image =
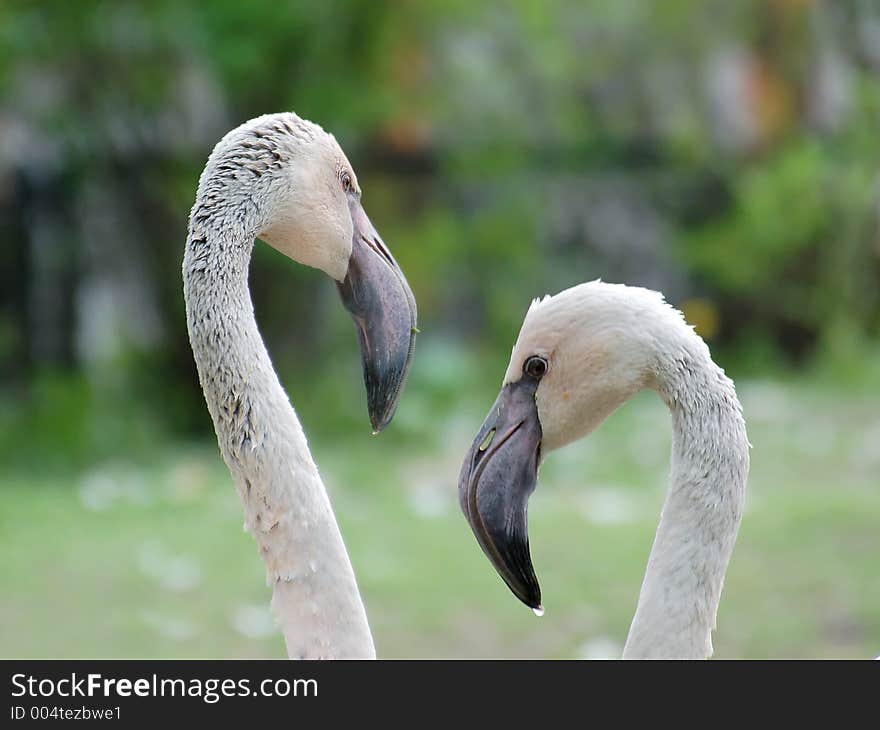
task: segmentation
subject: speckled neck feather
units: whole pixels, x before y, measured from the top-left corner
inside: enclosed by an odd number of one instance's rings
[[[272,607],[283,633],[290,658],[374,658],[374,646],[350,561],[327,494],[310,453],[302,428],[273,368],[255,321],[248,285],[248,267],[255,236],[260,232],[268,202],[238,183],[244,178],[260,174],[259,166],[288,163],[272,150],[272,126],[267,126],[236,147],[238,156],[213,154],[203,174],[191,216],[183,269],[188,331],[202,387],[223,456],[237,487],[245,511],[245,527],[256,539],[273,591]],[[291,134],[301,120],[290,114],[281,119]],[[255,155],[247,144],[269,146]],[[297,133],[308,133],[308,122]]]

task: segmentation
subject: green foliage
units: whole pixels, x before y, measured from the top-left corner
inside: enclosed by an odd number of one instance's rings
[[[136,430],[147,421],[176,436],[211,435],[186,339],[180,281],[181,250],[198,175],[214,141],[231,126],[262,113],[291,108],[335,133],[358,170],[367,211],[402,265],[418,300],[422,332],[411,384],[425,388],[425,404],[444,403],[434,379],[438,362],[490,357],[508,350],[530,299],[590,278],[623,279],[666,289],[674,303],[698,295],[720,314],[721,325],[711,344],[728,366],[752,373],[810,364],[853,378],[880,335],[880,262],[878,232],[880,84],[859,27],[875,16],[862,5],[837,12],[822,4],[676,0],[662,4],[571,0],[378,4],[364,0],[309,2],[159,0],[154,2],[88,0],[74,3],[7,2],[0,6],[0,107],[22,133],[35,153],[33,165],[14,153],[0,170],[0,232],[11,242],[0,258],[0,372],[13,374],[25,390],[3,417],[8,433],[42,428],[47,451],[55,437],[75,456],[122,448],[128,436],[98,444],[96,435],[133,429],[132,445],[146,438]],[[258,244],[251,269],[254,305],[271,353],[298,406],[307,410],[314,390],[313,428],[328,430],[361,421],[359,368],[350,323],[335,303],[333,285]],[[108,249],[142,263],[162,331],[150,352],[132,352],[97,366],[75,349],[79,291]],[[34,218],[59,211],[56,276],[36,278]],[[40,353],[33,302],[61,298],[61,356]],[[42,372],[54,368],[56,398],[72,425],[43,423],[51,409]],[[754,139],[745,141],[726,131],[724,116],[750,110]],[[822,94],[842,99],[825,121],[814,109]],[[597,198],[616,202],[611,214],[592,206]],[[101,205],[88,206],[97,189]]]
[[[175,408],[174,394],[163,389],[161,397],[164,408],[156,408],[156,402],[129,391],[128,381],[110,377],[93,383],[83,377],[56,371],[44,371],[32,377],[27,387],[15,395],[9,392],[3,394],[0,421],[0,458],[7,472],[19,471],[28,473],[51,474],[75,473],[91,464],[116,458],[133,459],[141,463],[149,463],[156,449],[167,443],[168,436],[165,418],[171,414],[162,411]],[[176,408],[185,404],[178,398]]]
[[[874,161],[851,159],[844,146],[801,137],[772,156],[744,169],[734,180],[730,211],[681,234],[680,253],[689,266],[720,296],[734,302],[748,301],[750,310],[759,314],[764,321],[785,320],[824,337],[847,326],[851,332],[876,333],[878,296],[875,284],[880,267],[869,232],[876,218],[870,204],[876,194]]]
[[[819,145],[810,140],[782,151],[771,161],[766,160],[743,170],[735,180],[733,210],[724,219],[701,226],[683,236],[690,264],[720,290],[734,293],[760,291],[781,282],[784,287],[785,269],[792,260],[816,249],[828,235],[830,212],[825,204],[826,168]]]

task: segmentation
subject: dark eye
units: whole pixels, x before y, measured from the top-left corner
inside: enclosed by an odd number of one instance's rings
[[[545,358],[536,355],[528,358],[525,362],[523,368],[523,372],[527,375],[536,379],[540,379],[547,371],[548,367],[548,363]]]
[[[342,185],[343,190],[347,193],[352,190],[352,180],[350,175],[347,171],[343,171],[340,176],[340,180]]]

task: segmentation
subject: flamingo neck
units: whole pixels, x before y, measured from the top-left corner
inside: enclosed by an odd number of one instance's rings
[[[740,405],[732,382],[712,361],[703,342],[683,349],[661,366],[656,387],[671,410],[674,430],[670,484],[624,652],[624,658],[709,658],[713,653],[711,638],[725,575],[741,521],[749,462],[749,446]]]
[[[350,561],[328,497],[311,455],[301,425],[276,374],[256,324],[247,279],[254,234],[242,221],[245,216],[217,215],[197,202],[192,214],[183,267],[188,331],[199,377],[223,457],[233,477],[244,508],[246,529],[254,536],[267,569],[267,581],[273,588],[272,607],[291,658],[373,658],[376,652]]]

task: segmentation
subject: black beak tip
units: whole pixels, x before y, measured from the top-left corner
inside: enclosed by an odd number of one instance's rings
[[[540,615],[543,611],[541,589],[530,563],[527,570],[529,574],[527,581],[517,580],[514,585],[505,577],[505,582],[513,594],[524,604]],[[521,571],[524,566],[519,566]]]
[[[382,364],[365,362],[365,382],[367,393],[367,408],[373,433],[377,434],[389,425],[395,415],[407,376],[412,350],[411,344],[406,358],[401,357],[399,362],[390,363],[386,361]]]
[[[372,431],[374,435],[378,434],[387,427],[392,420],[396,411],[396,404],[392,404],[391,407],[384,406],[377,409],[369,408],[369,414]]]
[[[543,608],[541,600],[541,593],[540,588],[536,585],[533,591],[532,589],[525,598],[521,598],[522,602],[535,612],[543,613]]]

